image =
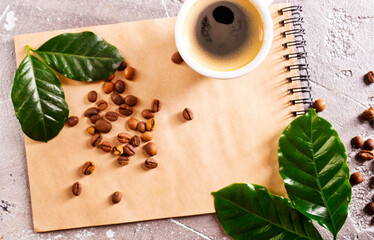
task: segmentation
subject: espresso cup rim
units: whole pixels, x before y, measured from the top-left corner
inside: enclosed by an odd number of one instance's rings
[[[265,59],[269,52],[272,44],[273,38],[273,25],[271,16],[267,6],[260,0],[247,0],[251,2],[259,13],[263,24],[264,34],[264,38],[260,49],[258,53],[254,59],[245,65],[237,69],[230,70],[224,71],[220,71],[211,69],[201,64],[190,54],[185,45],[183,35],[183,29],[185,20],[190,10],[195,3],[201,0],[186,0],[182,6],[178,14],[175,27],[175,40],[177,48],[180,54],[186,63],[194,70],[202,75],[213,78],[222,79],[231,79],[239,77],[244,75],[252,71],[258,67]]]

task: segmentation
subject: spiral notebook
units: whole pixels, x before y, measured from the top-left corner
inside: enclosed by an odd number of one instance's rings
[[[184,216],[214,213],[214,202],[211,193],[235,182],[248,182],[267,186],[272,193],[286,196],[284,185],[278,171],[277,150],[278,140],[283,129],[297,116],[303,114],[312,101],[310,93],[309,78],[302,24],[301,7],[278,4],[270,7],[274,25],[274,41],[270,53],[262,65],[249,74],[234,80],[221,80],[206,78],[193,71],[185,64],[178,65],[171,62],[170,58],[176,50],[174,39],[175,18],[161,19],[30,34],[15,37],[15,47],[18,65],[26,54],[26,43],[35,49],[50,38],[64,32],[93,31],[117,47],[130,65],[138,69],[135,80],[126,82],[125,95],[132,94],[141,99],[133,116],[142,120],[140,112],[149,107],[154,97],[162,101],[162,109],[157,115],[158,126],[154,141],[159,147],[159,152],[154,158],[160,163],[156,169],[149,170],[144,167],[145,154],[140,147],[129,164],[122,167],[117,164],[114,156],[89,146],[90,137],[85,130],[90,124],[82,113],[94,104],[87,102],[86,95],[90,90],[97,90],[99,98],[110,101],[110,97],[102,92],[102,82],[85,83],[62,78],[62,84],[71,115],[79,116],[79,124],[71,128],[64,127],[58,136],[47,143],[36,142],[26,137],[25,142],[34,228],[38,232]],[[116,144],[115,135],[123,131],[139,135],[126,127],[127,118],[122,117],[113,124],[113,130],[103,138]],[[96,170],[91,176],[83,176],[80,172],[81,166],[88,160],[95,162]],[[83,186],[82,194],[78,197],[72,196],[71,187],[78,180]],[[182,110],[187,107],[191,108],[195,116],[193,121],[185,121],[182,116]],[[119,204],[111,204],[111,193],[121,191],[124,197]],[[116,79],[123,79],[123,72],[116,72]],[[116,110],[115,106],[111,103],[108,110]]]

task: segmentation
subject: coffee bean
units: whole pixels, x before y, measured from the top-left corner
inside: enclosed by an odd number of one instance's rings
[[[374,140],[372,139],[367,139],[364,144],[364,149],[367,150],[374,150]]]
[[[97,102],[97,107],[99,111],[104,111],[106,108],[107,110],[108,104],[105,100],[101,100]]]
[[[374,216],[370,221],[370,225],[373,226],[374,226]]]
[[[194,115],[191,109],[189,108],[185,108],[183,112],[183,117],[187,120],[189,120],[187,121],[193,120],[194,116]]]
[[[365,206],[365,212],[370,215],[374,215],[374,202],[371,202]]]
[[[143,133],[142,138],[143,141],[146,142],[153,140],[153,133],[149,131],[147,131]]]
[[[135,75],[135,70],[136,72],[135,68],[131,67],[132,66],[127,66],[124,72],[124,76],[127,80],[131,80],[133,79]]]
[[[313,104],[313,108],[318,112],[322,112],[325,109],[326,105],[325,101],[321,99],[317,99]]]
[[[127,133],[119,133],[117,136],[117,140],[121,143],[128,143],[130,141],[131,137],[131,135]]]
[[[153,142],[151,142],[147,143],[144,147],[144,149],[149,156],[153,156],[157,154],[158,150],[158,149],[157,145]]]
[[[89,126],[87,129],[87,133],[90,135],[94,135],[96,132],[97,134],[97,132],[94,126]]]
[[[95,127],[99,132],[106,133],[110,132],[111,128],[112,130],[112,126],[108,121],[102,119],[98,120],[95,124]]]
[[[93,147],[95,147],[99,146],[103,138],[100,134],[97,133],[93,135],[90,142]]]
[[[373,71],[369,71],[365,76],[365,78],[368,82],[373,83],[374,83],[374,72]]]
[[[94,166],[93,162],[89,161],[85,163],[82,167],[82,173],[85,175],[89,175],[93,173],[95,169],[95,164]]]
[[[114,147],[113,147],[112,151],[114,155],[122,155],[124,151],[123,147],[122,145],[118,145]]]
[[[119,71],[123,71],[127,66],[127,65],[125,61],[123,61],[117,70]]]
[[[361,136],[357,136],[353,138],[352,137],[351,143],[353,148],[362,148],[364,145],[364,141],[362,137]]]
[[[351,185],[355,185],[363,182],[364,181],[364,177],[362,173],[360,172],[355,172],[357,173],[353,173],[350,177],[349,182],[350,180]]]
[[[124,92],[125,90],[125,85],[124,81],[120,80],[117,80],[114,85],[114,91],[120,94]]]
[[[95,115],[99,114],[99,110],[97,108],[93,107],[92,107],[88,109],[84,112],[84,116],[89,118],[90,117],[93,115]]]
[[[160,100],[156,99],[154,99],[151,105],[151,110],[155,113],[160,111],[161,109],[161,104]]]
[[[108,119],[110,121],[116,121],[118,118],[119,117],[117,113],[112,111],[108,111],[105,115],[106,119]]]
[[[155,113],[153,112],[151,111],[153,110],[147,109],[146,109],[142,111],[142,116],[146,119],[150,119],[155,117]]]
[[[364,111],[361,115],[361,118],[366,121],[373,121],[374,119],[374,110],[370,108],[369,109]]]
[[[79,182],[75,182],[72,187],[72,192],[74,196],[79,196],[81,194],[82,190],[82,186]]]
[[[129,162],[129,158],[125,156],[121,156],[119,157],[118,157],[117,161],[119,165],[123,166],[128,164]]]
[[[95,91],[90,91],[87,96],[89,102],[95,102],[97,99],[97,92]]]
[[[132,95],[129,95],[124,98],[124,103],[132,107],[136,105],[138,101],[137,97],[136,97]]]
[[[369,187],[370,189],[374,189],[374,177],[371,177],[369,180]]]
[[[146,130],[146,123],[142,121],[138,123],[137,127],[137,131],[142,132],[140,133],[144,133]]]
[[[178,51],[174,53],[171,58],[172,62],[174,62],[176,64],[180,64],[184,62],[184,61],[179,52]]]
[[[137,147],[140,146],[141,142],[141,140],[139,136],[136,135],[132,137],[129,142],[133,147]]]
[[[90,122],[94,124],[101,118],[100,115],[96,114],[97,115],[92,115],[90,118]]]
[[[103,85],[103,89],[104,93],[108,94],[112,92],[114,87],[114,84],[111,82],[105,82]]]
[[[77,116],[71,116],[67,119],[66,124],[71,127],[72,127],[78,124],[79,120]]]
[[[126,144],[123,149],[123,154],[126,156],[131,156],[135,155],[136,151],[134,147],[130,144]]]
[[[112,198],[112,202],[115,204],[119,203],[121,201],[122,197],[122,193],[117,191],[114,193],[113,192]]]
[[[121,106],[120,104],[119,110],[118,110],[120,114],[124,115],[125,116],[130,116],[133,112],[133,111],[132,107],[131,107],[126,104],[122,104]]]
[[[132,130],[136,130],[138,122],[139,121],[134,118],[130,118],[127,123],[129,128]]]
[[[114,104],[119,105],[123,104],[124,102],[124,98],[123,100],[122,96],[117,93],[113,92],[111,95],[111,99]]]
[[[151,131],[155,131],[157,127],[157,123],[155,119],[154,118],[150,118],[152,119],[147,120],[146,125],[146,130]]]
[[[106,152],[111,152],[113,148],[111,143],[109,142],[105,141],[103,142],[102,142],[100,146],[103,151]]]
[[[365,161],[373,160],[374,158],[374,153],[372,151],[366,150],[362,150],[360,153],[359,151],[358,158]]]
[[[104,80],[107,82],[108,82],[112,81],[115,77],[115,73],[113,73],[113,74]]]
[[[156,160],[152,158],[149,158],[145,160],[145,166],[150,169],[153,169],[157,167],[158,165],[158,164]]]

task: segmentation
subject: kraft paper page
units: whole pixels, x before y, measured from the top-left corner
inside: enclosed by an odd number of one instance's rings
[[[126,80],[126,89],[123,96],[130,94],[137,96],[140,101],[136,107],[133,116],[142,121],[141,111],[150,107],[152,100],[156,98],[162,101],[162,110],[155,115],[158,123],[154,141],[159,146],[159,152],[154,158],[159,161],[159,167],[151,170],[144,168],[144,162],[147,157],[141,147],[137,149],[137,153],[127,166],[118,166],[115,156],[90,146],[90,138],[85,129],[91,125],[88,119],[83,117],[83,111],[96,105],[88,102],[87,93],[92,90],[99,92],[98,100],[103,99],[110,103],[108,110],[116,111],[116,107],[102,90],[103,82],[85,83],[63,78],[62,83],[71,115],[79,116],[79,124],[74,127],[64,127],[58,136],[47,143],[37,142],[25,137],[26,150],[34,227],[37,232],[174,217],[211,213],[215,211],[211,192],[236,182],[248,182],[266,186],[274,194],[286,195],[283,183],[278,171],[277,145],[281,132],[293,119],[290,112],[297,109],[288,102],[296,96],[287,94],[287,89],[295,87],[298,83],[288,83],[285,78],[291,75],[284,67],[291,63],[282,57],[291,51],[284,49],[281,44],[291,39],[281,37],[280,33],[291,27],[281,27],[278,22],[286,17],[279,16],[277,10],[286,4],[270,6],[274,24],[274,41],[270,54],[262,65],[252,73],[234,80],[219,80],[206,78],[196,73],[185,64],[177,65],[171,62],[170,58],[175,51],[174,34],[175,18],[162,19],[21,35],[15,37],[15,46],[18,65],[26,55],[26,45],[36,48],[52,37],[67,32],[93,31],[118,48],[128,63],[138,71],[133,81]],[[119,132],[127,132],[133,135],[140,133],[128,129],[126,123],[129,117],[121,117],[113,125],[112,131],[104,136],[104,140],[117,144],[115,137]],[[83,176],[80,171],[83,164],[90,160],[96,164],[96,171],[90,176]],[[80,197],[72,196],[71,187],[77,180],[84,186]],[[187,107],[193,109],[195,120],[186,122],[182,116],[182,110]],[[111,194],[120,190],[124,195],[122,201],[115,205],[111,203]],[[124,79],[123,72],[116,72],[116,79]]]

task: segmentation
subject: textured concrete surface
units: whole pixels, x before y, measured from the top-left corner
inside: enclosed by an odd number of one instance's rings
[[[0,120],[0,239],[229,239],[220,226],[215,215],[208,215],[143,222],[100,227],[70,230],[39,234],[33,232],[25,156],[21,129],[14,115],[10,97],[10,90],[16,68],[13,46],[13,36],[17,34],[130,21],[175,16],[183,0],[111,0],[93,1],[83,0],[79,1],[71,0],[60,1],[52,0],[0,0],[0,107],[1,111]],[[360,163],[354,159],[357,152],[351,149],[349,142],[353,136],[374,137],[372,125],[358,120],[360,113],[370,106],[374,106],[374,84],[368,85],[362,79],[365,73],[374,68],[373,63],[374,43],[373,39],[374,25],[374,6],[371,0],[296,0],[292,2],[304,5],[304,15],[307,40],[314,98],[323,98],[327,103],[327,108],[321,115],[329,120],[339,133],[347,149],[351,172],[362,171],[365,175],[365,182],[353,188],[353,195],[349,213],[349,218],[340,233],[338,239],[354,239],[365,240],[374,238],[374,227],[369,225],[371,217],[364,213],[363,208],[373,197],[373,190],[369,188],[369,180],[373,173],[373,167],[370,162]],[[332,238],[325,230],[321,229],[326,240]]]

